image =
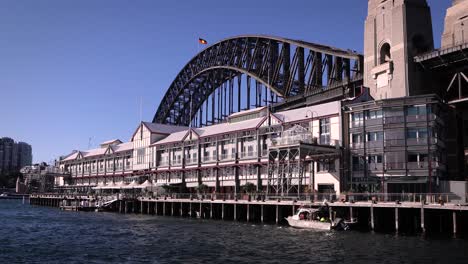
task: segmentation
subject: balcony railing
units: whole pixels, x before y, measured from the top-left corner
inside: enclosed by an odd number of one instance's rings
[[[203,159],[204,162],[208,162],[216,160],[214,159],[216,158],[209,156],[204,156]]]
[[[241,158],[252,158],[257,156],[257,152],[253,151],[249,151],[251,152],[241,152]]]
[[[386,124],[403,124],[404,122],[404,116],[391,116],[389,117],[385,117],[384,122]]]
[[[307,143],[311,144],[316,143],[317,139],[313,137],[312,138],[312,134],[297,134],[299,135],[289,136],[285,136],[272,140],[272,144],[273,146],[292,145],[298,144],[302,142],[303,143]]]
[[[190,159],[186,159],[187,164],[198,164],[198,158],[192,158]]]
[[[162,167],[169,166],[169,162],[166,160],[162,161],[160,161],[158,162],[158,166]]]

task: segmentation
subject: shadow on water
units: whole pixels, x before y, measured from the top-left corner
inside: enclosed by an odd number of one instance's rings
[[[160,263],[348,263],[468,263],[468,258],[464,255],[468,244],[467,240],[398,235],[355,231],[347,232],[320,232],[296,229],[285,226],[267,225],[253,223],[141,215],[124,215],[113,213],[96,213],[66,212],[53,208],[24,205],[17,201],[0,201],[0,218],[2,222],[0,229],[0,259],[5,263]]]

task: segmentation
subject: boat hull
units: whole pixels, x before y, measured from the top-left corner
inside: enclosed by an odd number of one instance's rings
[[[317,221],[311,220],[313,221],[305,220],[297,220],[293,219],[291,216],[287,218],[286,219],[291,227],[303,229],[325,230],[331,230],[331,224],[328,222],[323,222]]]

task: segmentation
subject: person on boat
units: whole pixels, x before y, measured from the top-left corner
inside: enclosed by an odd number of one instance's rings
[[[305,216],[304,218],[304,213],[300,213],[299,216],[299,220],[304,220]]]

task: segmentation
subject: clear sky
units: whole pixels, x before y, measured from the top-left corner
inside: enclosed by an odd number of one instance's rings
[[[30,143],[33,148],[34,162],[49,161],[74,149],[87,149],[90,137],[92,148],[106,140],[116,138],[127,141],[140,121],[140,97],[143,103],[142,120],[151,121],[161,99],[172,81],[180,70],[197,52],[198,36],[213,43],[227,37],[243,34],[268,34],[304,40],[363,52],[363,25],[367,11],[367,0],[238,0],[232,1],[210,0],[79,0],[0,0],[0,137],[5,136]],[[429,0],[432,10],[435,41],[439,47],[445,13],[452,0]]]

